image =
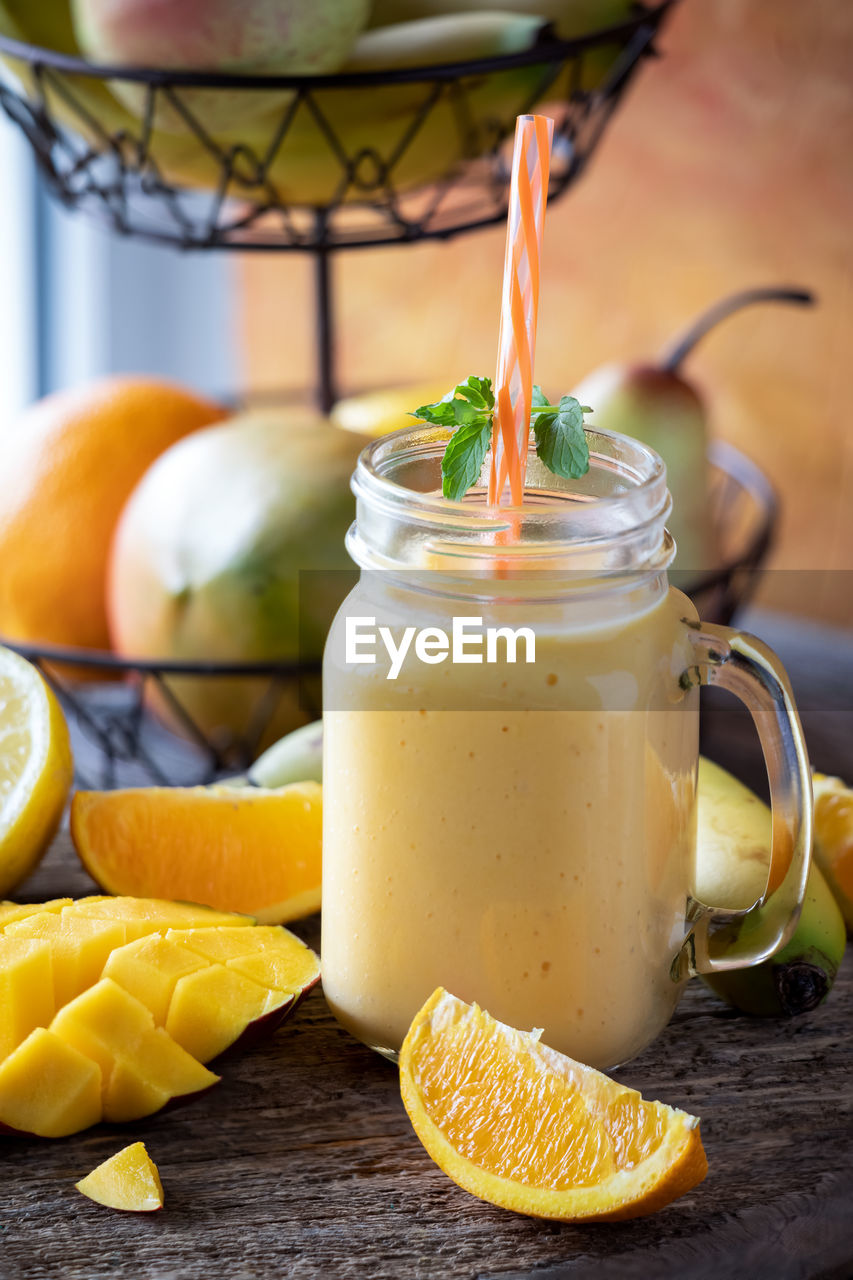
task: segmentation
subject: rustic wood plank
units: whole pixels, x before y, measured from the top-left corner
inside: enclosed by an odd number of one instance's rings
[[[629,1280],[675,1274],[684,1280],[843,1277],[853,1272],[853,1232],[848,1211],[853,1191],[853,1107],[849,1047],[853,1013],[853,960],[849,955],[826,1005],[795,1020],[756,1020],[731,1012],[694,981],[669,1027],[650,1049],[618,1074],[627,1084],[700,1115],[711,1170],[704,1184],[653,1218],[618,1224],[576,1227],[533,1221],[480,1203],[453,1185],[431,1162],[412,1132],[399,1097],[395,1069],[337,1028],[318,989],[270,1041],[222,1063],[222,1083],[201,1100],[129,1126],[104,1126],[58,1143],[2,1139],[4,1175],[0,1199],[0,1270],[5,1280],[133,1280],[148,1276],[171,1280],[247,1279],[263,1276],[369,1278],[443,1277]],[[79,1197],[72,1183],[123,1144],[143,1138],[163,1175],[168,1207],[153,1217],[115,1215]],[[853,716],[847,707],[830,711],[818,696],[804,716],[813,751],[827,751],[824,766],[852,773]],[[90,892],[93,887],[62,834],[39,871],[18,895],[21,899]],[[735,754],[760,781],[761,765],[749,726],[734,712],[718,706],[710,717],[705,737],[724,761]],[[314,946],[320,941],[317,917],[296,928]]]

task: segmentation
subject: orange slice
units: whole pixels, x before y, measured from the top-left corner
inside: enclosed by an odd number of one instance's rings
[[[658,1102],[645,1102],[639,1094],[541,1044],[536,1033],[523,1033],[494,1020],[475,1005],[467,1005],[439,987],[414,1018],[399,1055],[402,1098],[417,1135],[434,1161],[459,1186],[485,1201],[528,1215],[566,1221],[632,1218],[653,1212],[685,1193],[705,1177],[707,1166],[697,1118]]]
[[[813,778],[814,790],[814,857],[823,872],[842,911],[848,931],[853,933],[853,790],[838,778],[815,773]]]
[[[230,912],[243,912],[266,924],[283,923],[320,909],[322,790],[316,782],[302,782],[269,791],[251,788],[153,788],[76,793],[71,808],[71,836],[84,866],[99,885],[111,893],[198,903]]]

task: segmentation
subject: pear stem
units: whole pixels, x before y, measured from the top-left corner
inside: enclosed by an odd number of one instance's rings
[[[659,359],[660,369],[675,374],[684,360],[703,337],[715,326],[735,312],[747,306],[759,303],[782,303],[804,306],[816,305],[816,297],[810,290],[796,287],[762,287],[737,292],[715,303],[698,317],[685,333],[665,348]]]

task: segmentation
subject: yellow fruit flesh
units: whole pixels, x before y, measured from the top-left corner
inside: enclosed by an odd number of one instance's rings
[[[102,1117],[100,1069],[95,1062],[48,1029],[38,1028],[0,1065],[0,1123],[12,1130],[48,1138],[64,1137],[96,1124]]]
[[[123,896],[98,896],[79,900],[63,911],[64,915],[104,920],[118,920],[125,925],[128,941],[170,928],[186,929],[220,927],[251,927],[255,920],[249,916],[215,910],[204,906],[164,899]]]
[[[293,1000],[289,993],[268,990],[220,964],[212,964],[177,981],[166,1022],[166,1029],[175,1041],[201,1062],[210,1061],[231,1046],[251,1023]]]
[[[15,921],[31,916],[48,912],[58,912],[73,901],[69,898],[61,898],[38,904],[20,904],[13,902],[0,902],[0,932],[7,925]]]
[[[853,931],[853,789],[846,787],[840,779],[814,774],[815,807],[814,818],[814,855],[830,886],[842,912],[848,931]]]
[[[156,1165],[152,1162],[143,1143],[138,1142],[124,1148],[98,1166],[87,1176],[75,1184],[77,1190],[95,1202],[110,1208],[126,1211],[140,1212],[153,1211],[162,1208],[164,1201],[162,1185]]]
[[[0,936],[0,1061],[6,1058],[35,1028],[48,1026],[54,1011],[54,988],[51,949],[46,942],[34,939],[13,939]]]
[[[207,960],[157,934],[139,939],[113,952],[104,967],[103,976],[110,978],[147,1007],[158,1025],[165,1025],[176,984],[180,979],[198,969],[207,967]]]
[[[320,901],[322,806],[322,788],[314,782],[302,782],[270,791],[253,788],[152,788],[107,792],[76,792],[71,809],[71,835],[80,858],[92,877],[109,891],[205,903],[220,910],[241,911],[264,923],[280,923],[318,909]],[[186,920],[187,928],[203,922]]]
[[[0,647],[0,894],[6,893],[27,876],[38,863],[54,834],[61,818],[72,779],[73,767],[67,727],[58,702],[36,669],[18,655]]]
[[[56,1015],[51,1028],[58,1036],[97,1063],[102,1071],[104,1119],[116,1121],[131,1119],[162,1106],[161,1094],[168,1099],[202,1091],[219,1080],[181,1047],[161,1028],[157,1028],[149,1010],[110,979],[103,979],[67,1005]]]
[[[5,938],[24,938],[44,940],[50,944],[53,960],[54,995],[56,1007],[60,1008],[97,981],[110,953],[126,942],[126,930],[121,922],[66,918],[64,912],[59,914],[47,913],[34,915],[6,926],[4,933]]]
[[[643,1101],[638,1094],[540,1044],[536,1036],[515,1031],[439,989],[413,1021],[400,1055],[401,1089],[412,1123],[430,1155],[451,1178],[475,1195],[519,1212],[574,1221],[637,1216],[663,1206],[702,1179],[707,1168],[696,1119],[659,1103]]]
[[[225,928],[215,930],[171,931],[167,937],[195,951],[209,960],[218,962],[261,985],[279,990],[296,992],[314,983],[320,974],[316,955],[287,929],[274,926],[257,926],[247,935],[236,930]]]
[[[172,1099],[204,1090],[219,1079],[200,1064],[236,1042],[252,1023],[276,1015],[276,1023],[320,974],[317,957],[288,931],[278,927],[254,927],[248,918],[185,904],[134,899],[90,898],[78,902],[21,906],[0,921],[0,1063],[9,1063],[7,1113],[0,1088],[0,1124],[47,1136],[76,1131],[102,1118],[121,1122],[153,1113]],[[47,1071],[42,1091],[20,1093],[27,1073],[47,1047],[61,1067]],[[68,1063],[88,1062],[98,1081],[97,1115],[92,1119],[90,1071],[86,1073],[84,1102],[75,1099],[75,1076]],[[124,943],[126,933],[142,935]]]

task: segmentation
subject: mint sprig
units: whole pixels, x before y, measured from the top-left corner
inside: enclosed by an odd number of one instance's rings
[[[419,420],[451,428],[453,432],[442,461],[442,493],[449,500],[459,501],[479,477],[491,439],[494,416],[494,396],[490,379],[472,375],[433,404],[421,406],[411,415]],[[593,411],[570,396],[563,396],[558,405],[551,405],[538,385],[533,387],[531,421],[538,454],[545,466],[555,474],[565,478],[579,478],[589,470],[589,453],[584,430],[584,414]]]

